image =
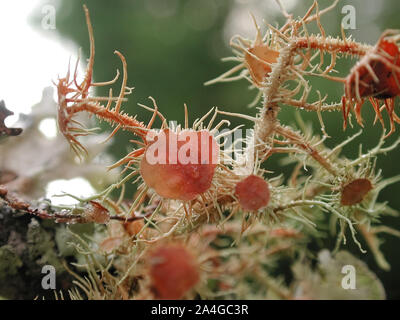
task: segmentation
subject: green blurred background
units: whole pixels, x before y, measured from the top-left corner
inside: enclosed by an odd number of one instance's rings
[[[114,78],[116,68],[121,69],[120,61],[112,52],[117,49],[124,54],[128,63],[128,85],[136,88],[124,108],[129,114],[138,114],[138,118],[144,121],[150,118],[150,113],[138,107],[136,103],[151,104],[147,97],[154,96],[161,111],[169,120],[184,121],[183,104],[187,102],[191,122],[214,106],[233,112],[240,112],[255,115],[256,109],[246,108],[257,92],[248,90],[248,84],[245,80],[206,87],[202,83],[219,75],[231,67],[233,63],[220,61],[221,57],[231,56],[229,38],[237,33],[253,38],[256,33],[248,12],[253,12],[264,31],[263,19],[272,24],[284,22],[275,1],[271,0],[120,0],[116,1],[102,0],[64,0],[52,2],[48,0],[45,4],[54,4],[57,13],[56,20],[57,32],[65,39],[73,39],[82,49],[83,56],[88,58],[89,48],[88,35],[82,5],[86,4],[90,10],[96,46],[94,81],[104,81]],[[322,23],[327,33],[333,36],[339,36],[343,5],[350,4],[356,8],[356,29],[345,31],[359,41],[374,44],[383,30],[400,28],[398,16],[400,5],[398,0],[356,0],[352,1],[340,1],[336,8],[322,18]],[[383,282],[389,299],[400,299],[400,261],[398,253],[400,239],[388,236],[381,247],[392,267],[389,273],[378,269],[371,254],[362,257]],[[358,151],[358,144],[362,143],[365,150],[375,146],[382,132],[379,124],[373,125],[374,114],[371,106],[365,106],[362,111],[367,130],[350,146],[343,151],[349,156],[355,156]],[[327,132],[332,138],[327,142],[328,146],[333,146],[361,128],[356,125],[343,132],[341,112],[323,114]],[[384,178],[399,174],[400,148],[385,156],[380,156],[377,167],[382,168]],[[341,85],[317,79],[310,82],[314,89],[329,95],[328,101],[338,101],[343,93]],[[130,148],[128,134],[120,132],[108,150],[117,158],[122,157]],[[381,201],[388,201],[393,208],[400,209],[400,183],[385,189],[381,194]],[[295,16],[303,15],[311,4],[312,0],[281,0]],[[291,107],[283,107],[279,117],[282,123],[293,124],[295,110]],[[267,162],[268,168],[276,173],[289,172],[290,167],[280,165],[278,156]],[[319,132],[319,124],[316,113],[301,112],[305,120],[313,122],[315,130]],[[356,61],[343,59],[338,65],[341,76],[345,74]],[[383,222],[400,230],[400,218],[385,218]],[[40,17],[34,14],[32,22],[40,32]],[[332,0],[319,0],[320,8],[325,8]],[[231,118],[232,127],[241,123],[237,119]],[[388,144],[399,136],[397,132],[389,139]],[[107,91],[99,89],[98,95],[108,95]],[[317,32],[316,28],[310,27],[310,31]]]

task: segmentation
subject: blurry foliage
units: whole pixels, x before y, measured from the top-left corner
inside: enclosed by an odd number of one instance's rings
[[[231,55],[224,27],[233,10],[247,11],[251,8],[257,9],[257,16],[264,16],[269,23],[282,22],[283,18],[278,11],[273,12],[267,11],[266,0],[235,1],[231,0],[123,0],[116,1],[98,0],[63,0],[57,6],[57,31],[66,38],[74,40],[82,49],[83,59],[88,57],[89,43],[81,5],[85,2],[92,14],[96,47],[94,81],[105,81],[114,78],[116,68],[121,69],[119,59],[112,54],[115,49],[120,50],[126,57],[128,64],[128,86],[135,86],[135,91],[124,108],[131,114],[138,114],[138,119],[147,121],[151,114],[137,106],[138,102],[148,104],[147,96],[152,96],[156,99],[161,112],[169,119],[183,122],[183,104],[188,103],[191,122],[214,106],[233,112],[244,110],[253,98],[256,92],[243,90],[248,85],[245,81],[204,87],[203,83],[227,70],[230,64],[220,62],[220,57]],[[400,3],[396,0],[374,1],[374,0],[341,1],[335,9],[324,17],[324,27],[328,34],[335,36],[340,34],[341,9],[346,3],[355,6],[357,15],[357,30],[345,30],[356,39],[373,44],[384,29],[400,28],[400,21],[397,16]],[[385,272],[377,268],[371,255],[365,260],[384,283],[388,298],[400,298],[400,273],[396,272],[400,267],[400,260],[397,255],[399,239],[388,236],[383,248],[392,267],[392,272]],[[332,138],[327,144],[331,147],[360,129],[357,124],[343,132],[341,114],[332,112],[323,115],[327,131]],[[361,136],[364,151],[374,146],[381,135],[382,130],[379,124],[372,126],[374,115],[371,107],[363,107],[363,116],[368,129]],[[383,169],[384,178],[399,174],[400,150],[394,150],[389,157],[380,156],[377,166]],[[310,81],[313,88],[337,100],[343,93],[343,86],[321,79]],[[119,133],[108,150],[118,159],[126,154],[129,147],[129,133]],[[394,208],[400,208],[400,200],[396,192],[400,187],[395,185],[382,192],[380,201],[389,201]],[[280,114],[281,123],[293,124],[295,111],[285,107]],[[299,1],[295,8],[290,10],[295,16],[305,12],[313,1]],[[339,75],[345,75],[355,62],[349,59],[338,64]],[[288,173],[290,168],[281,168],[277,155],[269,163],[268,169]],[[303,118],[314,123],[314,129],[319,126],[316,114],[303,112]],[[400,230],[400,219],[388,218],[383,222]],[[358,148],[346,148],[343,153],[351,157],[358,153]],[[320,4],[323,8],[332,1],[320,0]],[[40,14],[35,14],[36,25],[40,25]],[[389,138],[388,144],[397,138],[397,132]],[[239,124],[239,120],[231,119],[232,127]],[[100,90],[97,95],[108,95]],[[62,76],[67,69],[59,71]],[[132,196],[133,188],[128,195]],[[246,24],[250,24],[250,17]]]
[[[95,189],[100,189],[114,181],[118,175],[117,170],[104,176],[104,164],[114,160],[104,154],[105,145],[98,143],[106,138],[108,134],[103,134],[99,136],[90,136],[87,141],[91,150],[91,157],[85,162],[79,163],[62,135],[58,133],[52,138],[47,138],[39,128],[43,120],[51,120],[56,122],[57,104],[53,98],[54,91],[52,87],[48,87],[43,90],[41,101],[34,105],[30,114],[21,116],[17,124],[23,128],[23,134],[3,141],[0,146],[0,184],[6,184],[8,189],[17,191],[30,199],[36,200],[44,195],[49,182],[62,178],[69,179],[80,177],[87,179]],[[25,155],[36,155],[27,161]]]

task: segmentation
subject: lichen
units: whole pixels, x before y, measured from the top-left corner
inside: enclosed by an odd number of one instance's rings
[[[360,92],[348,89],[358,82],[351,69],[344,78],[330,76],[338,60],[350,56],[361,60],[375,53],[376,47],[359,43],[343,34],[341,39],[327,35],[320,22],[321,16],[336,6],[336,2],[322,10],[314,3],[303,17],[295,19],[280,5],[286,21],[280,28],[269,25],[267,34],[263,38],[256,22],[256,39],[252,41],[236,36],[232,42],[237,66],[207,84],[245,79],[258,91],[256,103],[261,102],[256,116],[212,108],[189,127],[188,107],[184,105],[185,124],[169,124],[152,97],[152,107],[140,105],[152,113],[149,122],[145,123],[123,111],[127,96],[133,92],[127,84],[127,60],[118,50],[114,52],[121,60],[123,71],[119,94],[114,97],[111,89],[108,97],[93,96],[91,88],[111,86],[118,81],[119,73],[111,82],[93,83],[94,49],[94,33],[86,5],[84,10],[89,33],[90,55],[84,77],[69,72],[56,83],[58,97],[57,118],[60,132],[79,158],[91,157],[82,137],[94,134],[95,128],[87,128],[77,117],[82,114],[93,115],[111,125],[110,139],[122,129],[131,135],[132,150],[107,169],[122,168],[121,178],[96,194],[87,197],[65,194],[78,202],[74,205],[54,205],[44,200],[35,205],[2,187],[0,200],[13,209],[34,217],[29,223],[26,232],[26,248],[32,270],[43,264],[52,264],[59,271],[67,270],[76,279],[68,297],[75,299],[155,299],[159,298],[284,299],[385,299],[385,293],[381,283],[362,261],[342,249],[348,249],[348,237],[361,253],[372,253],[381,268],[388,270],[389,266],[382,254],[378,235],[383,232],[398,236],[399,232],[381,224],[382,216],[398,214],[387,203],[378,201],[382,189],[400,180],[400,175],[384,179],[376,163],[378,157],[395,149],[400,141],[388,142],[385,130],[374,148],[365,152],[359,142],[360,152],[351,158],[342,153],[343,147],[355,143],[362,131],[331,147],[327,142],[330,138],[323,121],[322,113],[328,111],[342,111],[345,128],[352,109],[360,122]],[[236,140],[244,144],[242,156],[236,157],[223,147],[225,138],[237,132],[241,127],[230,129],[230,116],[249,121],[254,125],[250,135]],[[345,83],[345,93],[340,102],[326,103],[327,97],[309,86],[309,77]],[[208,140],[217,142],[204,160],[200,153],[194,154],[195,164],[178,159],[181,150],[186,161],[193,146],[204,143],[197,139],[203,132]],[[289,177],[278,171],[269,172],[270,156],[283,154],[282,165],[292,165],[294,169]],[[149,155],[156,144],[151,138],[158,137],[158,142],[166,135],[168,139],[157,154],[167,156],[167,163],[150,163]],[[342,286],[343,268],[346,264],[356,269],[356,289],[347,289]],[[392,101],[380,107],[377,96],[370,97],[378,117],[383,107],[388,111],[391,122],[391,134],[394,130],[394,120],[400,122],[393,110]],[[300,117],[303,110],[313,112],[321,123],[317,131]],[[295,123],[287,124],[278,116],[283,108],[295,108]],[[156,249],[166,243],[173,243],[182,255],[178,260],[170,251],[158,255]],[[78,224],[70,228],[55,225],[51,232],[39,218],[61,223]],[[186,133],[195,140],[181,141],[175,148],[171,147],[169,137],[181,137]],[[133,195],[124,194],[127,183],[137,184],[137,192]],[[310,245],[329,247],[315,258]],[[306,28],[315,21],[320,33],[311,36]],[[73,262],[64,266],[59,260],[68,256]],[[217,164],[209,161],[218,154]],[[330,64],[326,64],[324,56],[331,57]],[[393,45],[400,40],[395,37],[390,40]],[[173,293],[174,282],[180,289]],[[162,124],[155,128],[157,117]],[[386,68],[396,68],[387,63]],[[239,76],[231,76],[240,70]]]
[[[23,264],[21,260],[10,245],[4,245],[0,247],[0,281],[4,281],[7,277],[15,276],[17,274],[18,270]]]

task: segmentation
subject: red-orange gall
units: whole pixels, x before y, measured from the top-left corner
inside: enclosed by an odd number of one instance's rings
[[[260,177],[255,175],[250,175],[243,180],[236,184],[235,193],[237,197],[241,206],[245,210],[252,211],[256,211],[268,205],[270,197],[270,192],[268,183]]]
[[[368,179],[363,178],[359,178],[359,179],[354,180],[343,187],[341,195],[341,204],[345,206],[348,206],[357,204],[361,202],[368,193],[373,187],[371,183]]]
[[[194,257],[185,246],[178,244],[167,244],[154,249],[150,254],[149,258],[151,282],[157,298],[162,299],[180,299],[191,289],[196,285],[199,280],[199,274],[196,262]]]
[[[176,133],[168,129],[162,131],[155,137],[154,142],[149,144],[141,161],[140,170],[143,179],[146,185],[154,189],[157,194],[165,198],[187,201],[193,200],[199,195],[207,191],[211,186],[218,159],[219,147],[215,139],[208,131],[204,130],[198,131],[186,130]]]

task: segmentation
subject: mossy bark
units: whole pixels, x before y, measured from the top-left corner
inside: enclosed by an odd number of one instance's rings
[[[21,213],[8,207],[0,201],[0,297],[7,299],[33,299],[36,297],[54,298],[54,292],[50,289],[46,290],[42,288],[42,278],[47,275],[42,273],[42,269],[44,265],[52,265],[56,271],[56,291],[68,289],[72,283],[71,276],[66,272],[62,262],[63,258],[59,254],[55,240],[56,227],[53,221],[45,221],[29,215],[25,213]]]

